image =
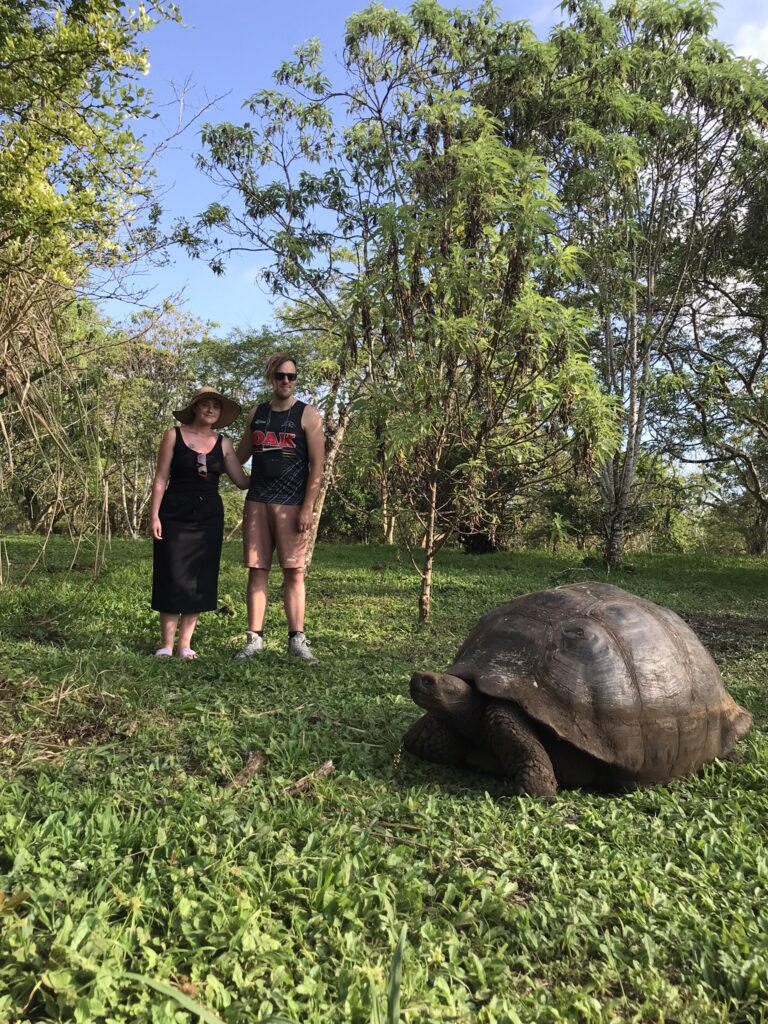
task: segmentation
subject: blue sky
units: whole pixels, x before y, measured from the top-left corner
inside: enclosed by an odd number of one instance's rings
[[[149,146],[175,129],[179,109],[174,97],[185,82],[190,83],[184,98],[188,113],[215,99],[215,106],[204,114],[204,121],[243,120],[242,100],[260,89],[272,86],[272,72],[298,43],[315,36],[321,40],[330,78],[339,66],[345,20],[366,5],[364,0],[197,0],[181,1],[185,27],[171,24],[158,27],[146,37],[152,66],[147,81],[161,116],[146,127],[146,141]],[[195,261],[176,250],[168,267],[147,269],[138,283],[149,291],[145,301],[155,306],[167,297],[181,295],[181,305],[198,318],[220,323],[222,333],[234,327],[258,327],[273,320],[271,300],[258,285],[256,259],[245,257],[231,261],[224,277],[215,277],[203,261]],[[200,151],[198,123],[173,142],[156,165],[169,217],[192,216],[218,195],[194,165],[194,156]],[[717,35],[742,53],[768,61],[768,7],[763,0],[724,0],[719,11]],[[502,0],[496,5],[503,19],[528,20],[541,36],[561,17],[556,3],[526,3],[521,0]],[[117,319],[129,314],[132,307],[110,304],[106,311]],[[386,6],[408,9],[410,0],[389,0]]]

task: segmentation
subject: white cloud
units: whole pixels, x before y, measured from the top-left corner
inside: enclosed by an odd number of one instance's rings
[[[739,26],[733,45],[736,52],[745,56],[756,58],[768,63],[768,22],[762,25],[750,22]]]

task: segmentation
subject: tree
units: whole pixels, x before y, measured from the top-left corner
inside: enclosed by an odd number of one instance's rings
[[[720,495],[720,504],[731,508],[749,553],[762,555],[768,547],[768,297],[763,268],[746,275],[732,265],[733,274],[726,289],[720,282],[703,282],[700,295],[688,305],[684,323],[676,336],[670,338],[665,352],[670,370],[660,376],[659,404],[667,417],[666,446],[677,458],[703,467],[712,486]]]
[[[150,98],[138,81],[149,66],[142,35],[160,19],[179,19],[175,4],[154,0],[132,11],[115,0],[0,0],[0,423],[9,467],[22,464],[25,450],[37,454],[32,463],[45,467],[46,473],[25,475],[15,481],[27,495],[25,504],[34,526],[77,522],[106,523],[108,498],[101,443],[88,390],[95,365],[94,350],[120,332],[106,333],[99,319],[81,298],[90,275],[123,265],[155,243],[157,210],[152,201],[152,170],[132,125],[150,110]]]
[[[654,0],[638,3],[616,2],[606,10],[595,0],[568,0],[563,6],[570,20],[555,29],[546,45],[519,31],[513,48],[496,56],[489,66],[488,106],[502,119],[509,145],[532,144],[545,157],[562,210],[562,236],[583,251],[584,276],[572,290],[573,299],[594,310],[599,327],[592,336],[595,363],[604,389],[623,407],[621,449],[601,465],[598,479],[604,506],[605,556],[609,566],[620,566],[633,488],[649,433],[657,366],[704,269],[732,230],[732,224],[747,201],[754,180],[766,175],[765,159],[745,161],[765,132],[768,82],[757,64],[735,57],[727,47],[712,38],[713,6],[704,0],[675,4]],[[534,67],[540,87],[534,90],[519,87]]]
[[[348,20],[344,61],[345,82],[337,91],[322,73],[318,45],[307,44],[276,72],[281,91],[265,90],[247,102],[256,124],[206,126],[204,168],[225,189],[240,196],[241,208],[213,203],[194,226],[182,226],[178,237],[196,253],[213,239],[215,270],[232,247],[259,252],[267,261],[264,275],[276,296],[289,300],[296,319],[331,346],[329,398],[338,415],[327,464],[330,475],[351,415],[365,409],[381,443],[382,480],[400,478],[399,497],[424,524],[420,619],[429,617],[434,555],[463,515],[467,500],[482,504],[483,467],[494,457],[545,463],[556,451],[575,445],[585,450],[602,438],[609,415],[598,397],[584,353],[578,350],[587,318],[564,307],[553,293],[558,281],[575,272],[574,252],[555,239],[552,199],[539,161],[502,145],[496,121],[474,100],[468,87],[482,68],[482,48],[497,38],[496,18],[489,4],[469,13],[449,12],[430,0],[419,0],[407,15],[374,5]]]
[[[130,125],[149,111],[147,93],[136,81],[148,68],[148,54],[140,37],[160,19],[179,18],[175,5],[164,0],[151,0],[132,12],[117,0],[34,0],[28,3],[3,0],[0,4],[0,284],[10,273],[21,272],[68,284],[80,279],[87,268],[114,262],[125,253],[116,240],[120,226],[130,226],[131,212],[148,197],[147,169],[140,144]]]
[[[684,461],[702,466],[719,515],[730,515],[750,554],[763,554],[768,547],[768,261],[768,188],[765,170],[768,160],[768,137],[763,129],[740,154],[742,176],[749,184],[748,199],[734,211],[733,220],[699,268],[694,291],[682,311],[680,326],[668,338],[664,353],[668,370],[659,373],[659,400],[667,450]]]

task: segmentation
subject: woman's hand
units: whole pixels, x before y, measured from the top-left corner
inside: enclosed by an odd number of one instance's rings
[[[150,517],[150,536],[155,540],[162,541],[162,528],[159,516],[155,515]]]

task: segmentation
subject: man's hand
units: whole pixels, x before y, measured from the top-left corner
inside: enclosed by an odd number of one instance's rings
[[[311,508],[307,509],[305,506],[301,506],[297,519],[297,529],[299,533],[307,532],[311,529],[313,518],[313,513]]]

